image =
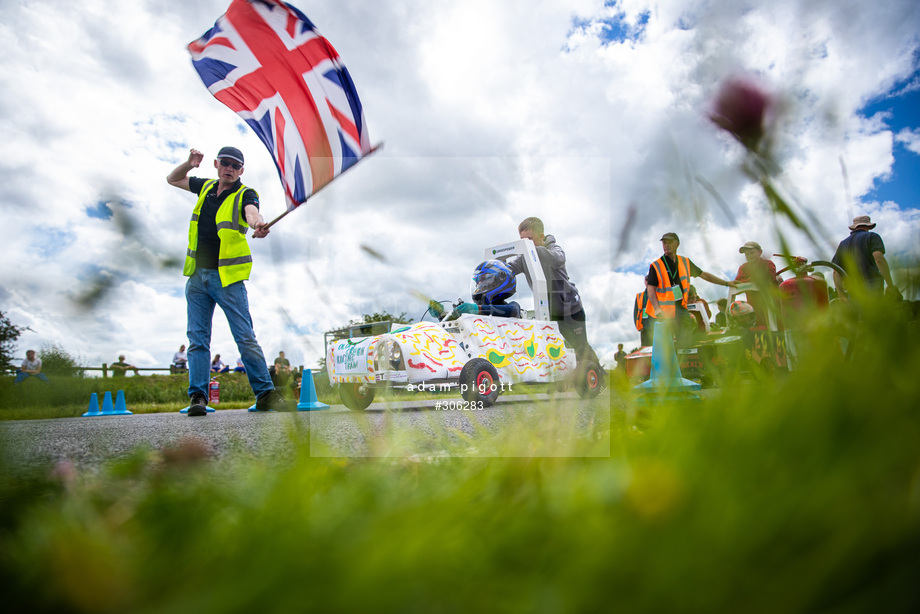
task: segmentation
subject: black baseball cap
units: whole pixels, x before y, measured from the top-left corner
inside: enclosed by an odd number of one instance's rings
[[[679,239],[677,234],[672,232],[667,232],[661,237],[660,241],[669,240],[674,240],[678,242],[679,244]]]
[[[244,158],[242,152],[237,148],[229,146],[220,149],[217,156],[218,159],[225,158],[233,159],[241,164],[244,164]]]

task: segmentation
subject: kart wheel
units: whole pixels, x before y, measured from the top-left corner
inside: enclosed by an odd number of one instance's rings
[[[480,358],[474,358],[465,364],[460,374],[460,380],[462,396],[468,403],[481,402],[483,407],[488,407],[494,404],[500,393],[500,380],[496,368],[487,360]]]
[[[575,384],[576,390],[580,398],[585,399],[595,398],[603,388],[603,382],[604,374],[602,370],[596,362],[592,360],[586,360],[583,365],[576,366],[576,377]]]
[[[373,401],[375,394],[375,390],[364,382],[347,382],[349,383],[339,384],[339,395],[344,405],[349,409],[355,411],[365,410]]]

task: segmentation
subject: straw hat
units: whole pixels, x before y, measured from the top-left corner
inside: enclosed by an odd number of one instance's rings
[[[861,215],[863,216],[858,216],[853,219],[853,224],[848,228],[851,230],[855,230],[858,228],[863,227],[869,230],[875,228],[876,224],[871,222],[870,216],[866,215]]]

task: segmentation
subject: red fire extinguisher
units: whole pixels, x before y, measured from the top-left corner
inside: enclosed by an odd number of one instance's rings
[[[218,404],[220,400],[220,386],[218,381],[216,378],[212,378],[209,384],[209,403],[214,404]]]

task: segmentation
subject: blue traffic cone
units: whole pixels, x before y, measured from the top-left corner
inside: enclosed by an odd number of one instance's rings
[[[101,414],[104,415],[110,415],[114,414],[114,409],[112,395],[110,391],[106,391],[104,395]]]
[[[634,387],[635,390],[641,390],[646,393],[639,401],[646,402],[652,400],[661,401],[684,400],[700,400],[699,395],[688,391],[701,390],[701,385],[691,380],[682,378],[676,351],[671,334],[671,322],[655,322],[654,327],[650,379]]]
[[[88,411],[81,415],[84,417],[89,417],[102,415],[100,411],[98,400],[98,395],[94,391],[91,395],[91,397],[89,402]]]
[[[313,378],[312,371],[308,369],[304,371],[301,383],[301,389],[299,402],[297,406],[298,411],[309,411],[328,409],[331,406],[318,401]]]
[[[123,390],[118,390],[117,392],[114,410],[112,414],[119,415],[132,415],[132,413],[127,409],[126,404],[124,392]]]

